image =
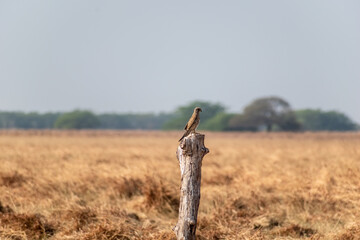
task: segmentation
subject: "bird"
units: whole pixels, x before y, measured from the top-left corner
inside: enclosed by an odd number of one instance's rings
[[[195,131],[200,121],[200,112],[202,112],[202,109],[199,107],[195,107],[195,108],[191,117],[187,123],[184,129],[186,131],[183,136],[179,139],[179,142],[185,137],[189,135],[189,134],[193,132],[195,133]]]

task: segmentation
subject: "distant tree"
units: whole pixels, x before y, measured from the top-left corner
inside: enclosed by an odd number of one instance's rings
[[[54,124],[57,118],[59,117],[60,113],[49,113],[41,114],[34,112],[29,113],[19,112],[0,112],[0,128],[8,128],[31,129],[49,129],[54,127]]]
[[[174,113],[174,117],[168,121],[163,125],[163,129],[176,129],[178,130],[183,129],[192,114],[195,107],[200,107],[202,108],[202,112],[200,113],[200,117],[201,121],[199,127],[199,129],[205,129],[206,123],[207,121],[216,115],[225,111],[225,107],[221,104],[217,103],[213,103],[202,101],[195,101],[183,106],[181,106],[176,109]]]
[[[248,127],[252,126],[258,128],[262,126],[266,128],[267,131],[272,131],[275,126],[280,130],[297,130],[300,128],[300,124],[297,123],[296,119],[293,115],[290,105],[287,101],[278,97],[266,97],[264,98],[260,98],[255,100],[247,106],[245,108],[243,113],[242,120]]]
[[[64,129],[91,129],[99,127],[100,123],[98,118],[93,113],[89,111],[75,110],[75,111],[67,113],[65,113],[59,116],[55,123],[55,128]]]
[[[120,114],[113,113],[109,114],[102,114],[98,115],[100,122],[100,128],[109,129],[161,129],[163,124],[171,118],[173,114],[167,114],[163,113],[157,114]]]
[[[237,114],[235,115],[229,119],[227,127],[227,130],[234,131],[257,131],[258,129],[258,127],[250,121],[252,120],[250,119],[249,119],[243,114]]]
[[[297,119],[302,125],[304,130],[315,131],[319,131],[323,130],[330,131],[348,131],[357,130],[357,125],[349,117],[344,114],[340,112],[334,111],[324,111],[317,109],[318,110],[310,109],[305,109],[303,110],[297,110],[295,113]]]
[[[173,117],[173,115],[165,113],[155,114],[141,114],[143,113],[135,114],[121,114],[113,113],[96,115],[87,117],[82,115],[84,111],[74,111],[77,113],[46,113],[42,114],[34,112],[29,113],[19,112],[0,112],[0,129],[3,128],[7,129],[11,128],[24,129],[50,129],[55,127],[55,122],[57,128],[92,128],[94,127],[104,129],[161,129],[164,123]],[[91,123],[95,116],[100,123],[99,125]],[[83,120],[78,120],[82,116]],[[74,120],[74,114],[77,121]]]
[[[98,115],[98,118],[100,122],[100,128],[107,129],[130,129],[132,128],[131,124],[131,120],[126,114],[106,113],[107,114],[102,114]]]
[[[230,130],[228,127],[230,119],[235,116],[235,114],[220,112],[213,117],[206,121],[202,127],[203,127],[203,129],[214,131],[225,131]]]
[[[287,131],[297,131],[302,129],[302,125],[301,124],[297,119],[293,111],[291,111],[286,114],[284,114],[279,118],[277,124],[276,122],[276,126],[280,129],[278,130]]]

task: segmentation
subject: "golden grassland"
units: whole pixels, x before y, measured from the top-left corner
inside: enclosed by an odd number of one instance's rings
[[[109,131],[0,131],[0,239],[176,239],[171,228],[176,224],[179,200],[180,172],[175,153],[181,132]],[[205,144],[211,151],[203,160],[201,194],[197,231],[197,239],[360,239],[360,133],[206,133]]]

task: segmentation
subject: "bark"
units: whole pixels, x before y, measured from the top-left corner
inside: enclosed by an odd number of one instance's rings
[[[181,176],[181,190],[180,197],[179,216],[177,224],[173,229],[178,240],[195,240],[195,236],[198,210],[200,201],[201,168],[203,158],[209,151],[204,145],[204,139],[205,135],[192,133],[181,141],[177,150],[177,157],[179,161]]]

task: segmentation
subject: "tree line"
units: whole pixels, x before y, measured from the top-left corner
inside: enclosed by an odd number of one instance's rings
[[[0,111],[0,129],[149,129],[147,130],[156,129],[162,129],[163,124],[171,118],[172,114],[163,113],[159,114],[132,114],[134,113],[126,114],[109,113],[103,114],[94,114],[93,112],[86,110],[75,110],[70,112],[54,113],[46,113],[42,114],[33,112],[31,113]]]
[[[182,129],[191,115],[194,108],[198,106],[202,108],[200,130],[223,131],[350,131],[359,130],[359,126],[346,115],[337,111],[323,111],[319,109],[311,109],[293,110],[287,101],[278,97],[265,97],[256,99],[247,105],[241,113],[230,113],[226,111],[226,107],[220,103],[214,103],[203,101],[194,101],[186,105],[178,107],[173,112],[156,114],[137,114],[133,113],[127,114],[110,113],[98,114],[85,110],[77,110],[70,112],[44,113],[4,112],[0,112],[0,128],[5,129],[19,128],[20,129],[117,129],[178,130]]]

